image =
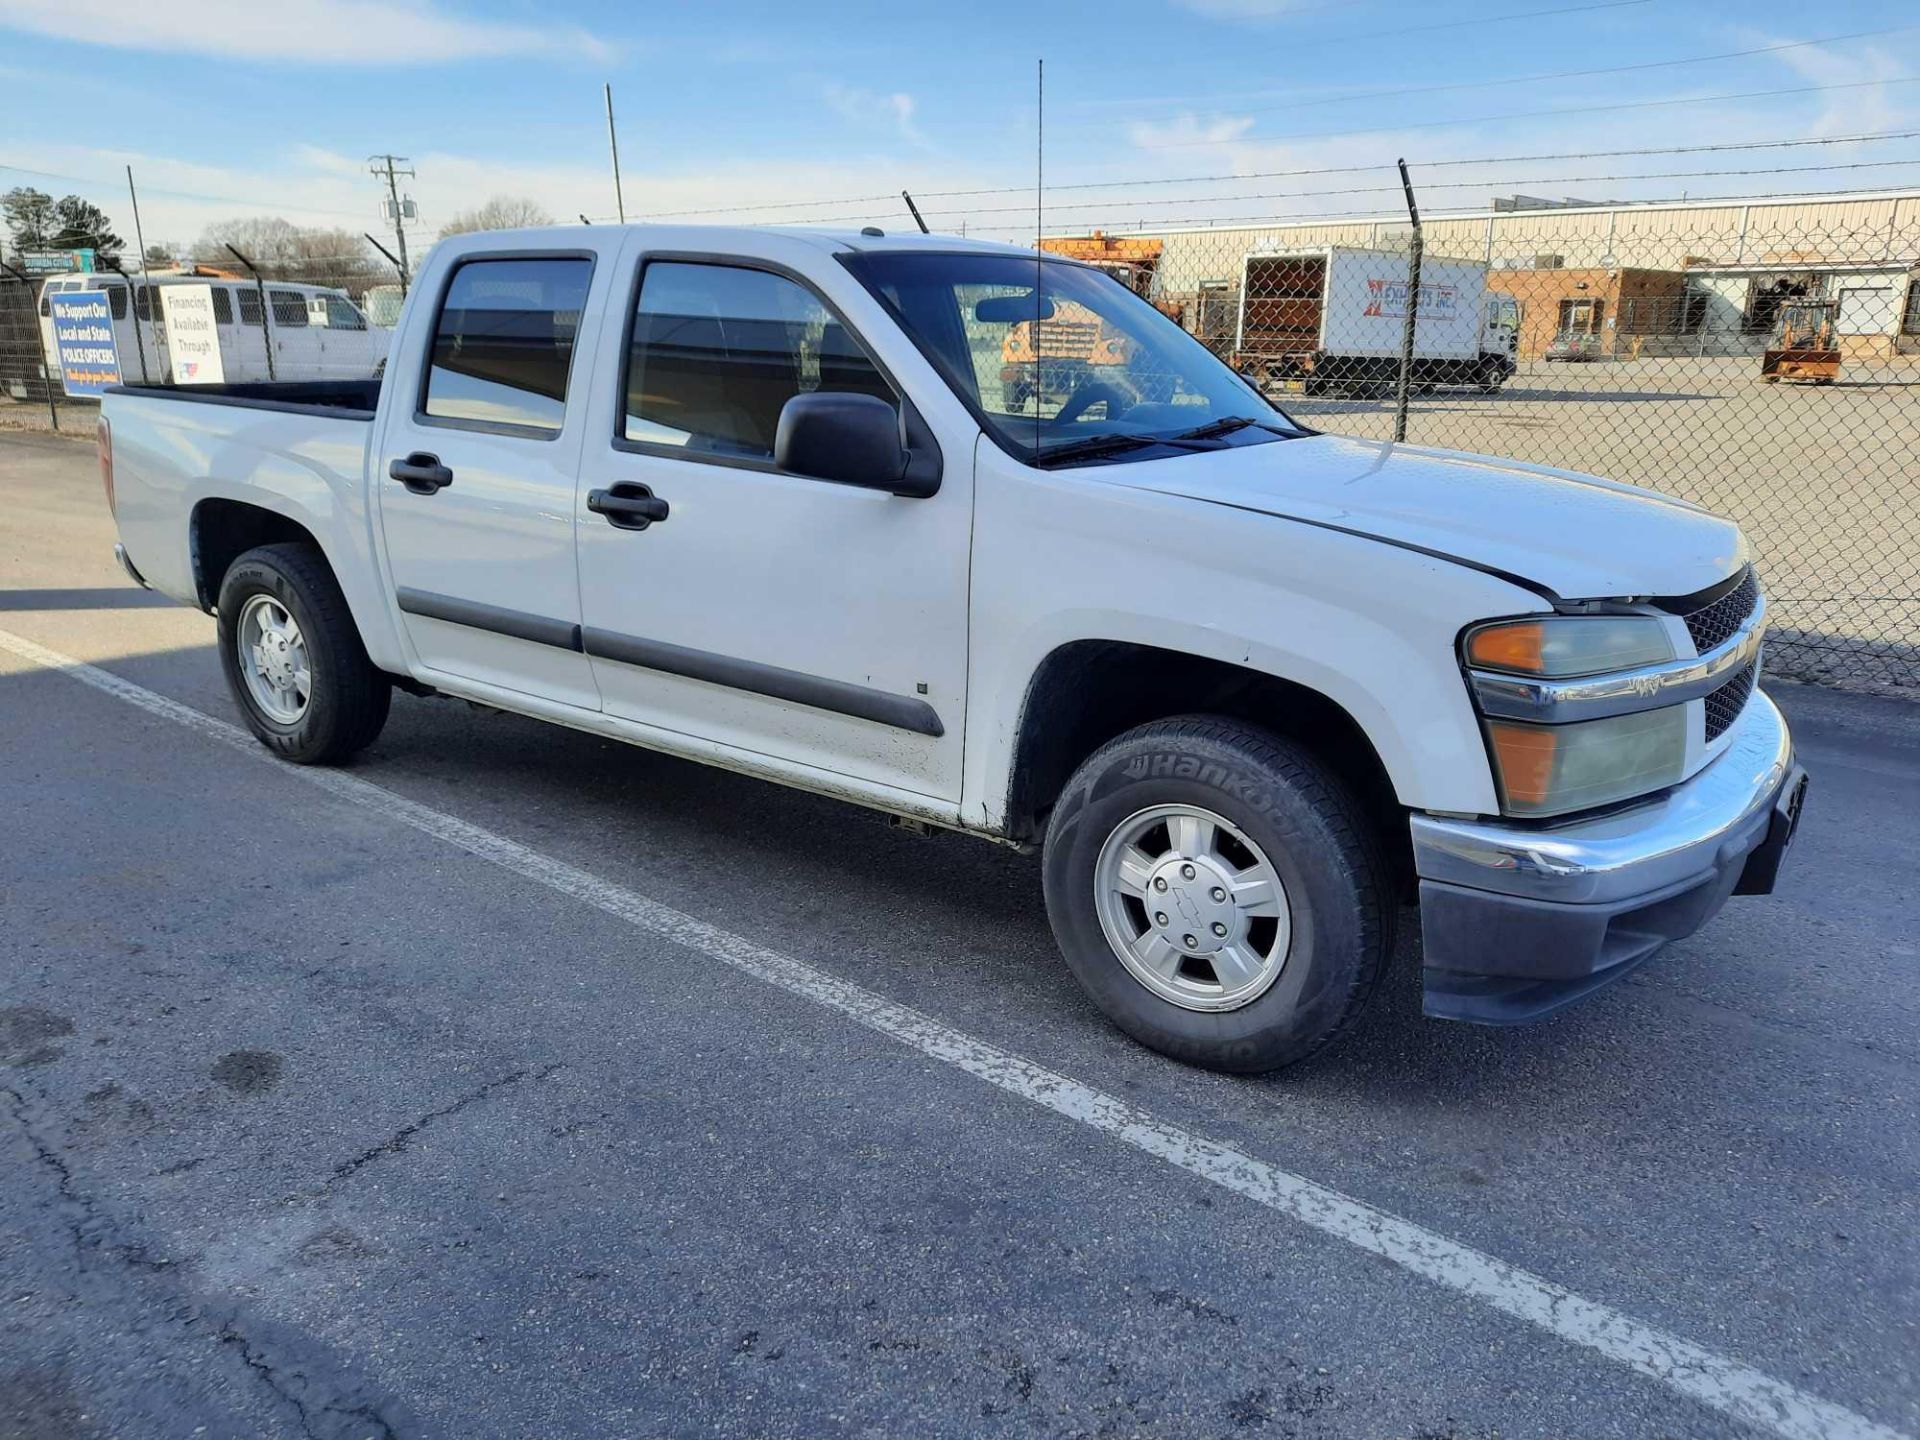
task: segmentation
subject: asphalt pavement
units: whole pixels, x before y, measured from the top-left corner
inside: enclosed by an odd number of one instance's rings
[[[1779,895],[1745,900],[1623,984],[1539,1027],[1489,1032],[1422,1020],[1414,940],[1350,1042],[1283,1075],[1241,1080],[1189,1070],[1129,1044],[1084,1001],[1053,951],[1034,860],[958,836],[918,837],[836,803],[455,702],[399,697],[384,737],[334,784],[233,741],[208,618],[135,590],[119,572],[90,446],[50,437],[0,435],[0,1374],[0,1437],[1152,1436],[1599,1437],[1920,1434],[1920,920],[1920,706],[1777,685],[1816,787]],[[1533,1318],[1320,1219],[1329,1191],[1393,1217],[1429,1256],[1452,1244],[1567,1295],[1776,1383],[1790,1402],[1753,1424],[1698,1396],[1709,1365],[1624,1363],[1562,1314]],[[1308,1219],[1192,1156],[1227,1153],[1244,1173],[1304,1184]]]

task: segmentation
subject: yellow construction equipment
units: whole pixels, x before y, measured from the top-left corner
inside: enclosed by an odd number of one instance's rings
[[[1764,351],[1761,378],[1765,384],[1784,381],[1831,385],[1840,373],[1841,355],[1834,342],[1835,302],[1822,300],[1795,300],[1782,305],[1775,338],[1777,346]]]

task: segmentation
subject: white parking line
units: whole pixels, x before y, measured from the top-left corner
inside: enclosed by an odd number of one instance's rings
[[[1161,1121],[1109,1095],[968,1035],[878,994],[343,771],[275,764],[279,774],[299,778],[630,923],[858,1021],[924,1054],[1401,1267],[1575,1345],[1598,1353],[1747,1425],[1789,1440],[1912,1440],[1901,1433],[1493,1257],[1252,1156]],[[273,759],[246,731],[84,662],[0,629],[0,648],[266,762]]]

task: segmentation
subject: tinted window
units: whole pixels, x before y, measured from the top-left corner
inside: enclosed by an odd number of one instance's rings
[[[308,326],[308,318],[305,297],[298,292],[276,289],[269,291],[269,300],[273,322],[278,326],[295,328]]]
[[[455,271],[437,320],[432,361],[423,410],[428,416],[518,425],[556,432],[562,427],[571,360],[593,268],[587,259],[470,260]]]
[[[362,331],[367,328],[365,319],[355,307],[342,296],[328,295],[324,297],[328,329]]]
[[[241,289],[236,292],[239,316],[241,323],[258,327],[262,321],[262,312],[258,292],[252,289]]]
[[[141,320],[149,320],[153,318],[151,312],[151,289],[145,285],[134,286],[134,308],[137,318]],[[116,290],[116,297],[120,302],[120,308],[115,311],[116,318],[124,315],[124,297]]]
[[[109,288],[108,295],[111,314],[115,320],[125,319],[127,314],[127,293],[125,287],[115,286]],[[146,318],[144,306],[139,311],[141,318]]]
[[[230,325],[233,321],[233,309],[229,290],[224,287],[211,287],[212,305],[216,323]]]
[[[845,328],[817,296],[797,282],[766,272],[731,266],[661,262],[646,267],[636,313],[627,375],[627,412],[622,433],[628,438],[723,454],[771,457],[780,409],[796,394],[819,391],[862,393],[895,402],[895,394]]]

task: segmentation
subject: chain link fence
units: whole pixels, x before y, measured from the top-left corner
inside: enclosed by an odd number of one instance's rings
[[[1749,536],[1773,606],[1767,667],[1775,674],[1852,687],[1920,693],[1920,191],[1782,201],[1520,208],[1427,217],[1416,230],[1407,218],[1192,224],[1047,234],[1042,247],[1101,266],[1189,331],[1299,420],[1324,431],[1511,458],[1653,487],[1737,519]],[[107,285],[126,378],[168,379],[168,354],[155,291],[176,282],[212,285],[228,380],[364,378],[382,362],[401,296],[397,272],[370,246],[363,254],[282,256],[256,273],[232,254],[195,255],[189,271],[65,278],[57,283]],[[92,405],[66,398],[49,360],[45,281],[0,275],[0,427],[31,425],[92,433]],[[1007,367],[1054,387],[1097,375],[1109,338],[1060,314],[1043,329],[1040,363]],[[939,228],[1033,241],[986,208],[970,226],[963,210],[938,215]]]
[[[1306,222],[1241,229],[1215,226],[1049,236],[1044,247],[1103,266],[1183,326],[1297,419],[1323,431],[1511,458],[1657,488],[1738,520],[1750,539],[1773,606],[1767,665],[1776,674],[1869,688],[1920,688],[1920,196],[1876,202],[1554,209],[1426,219],[1416,234],[1409,221]]]

